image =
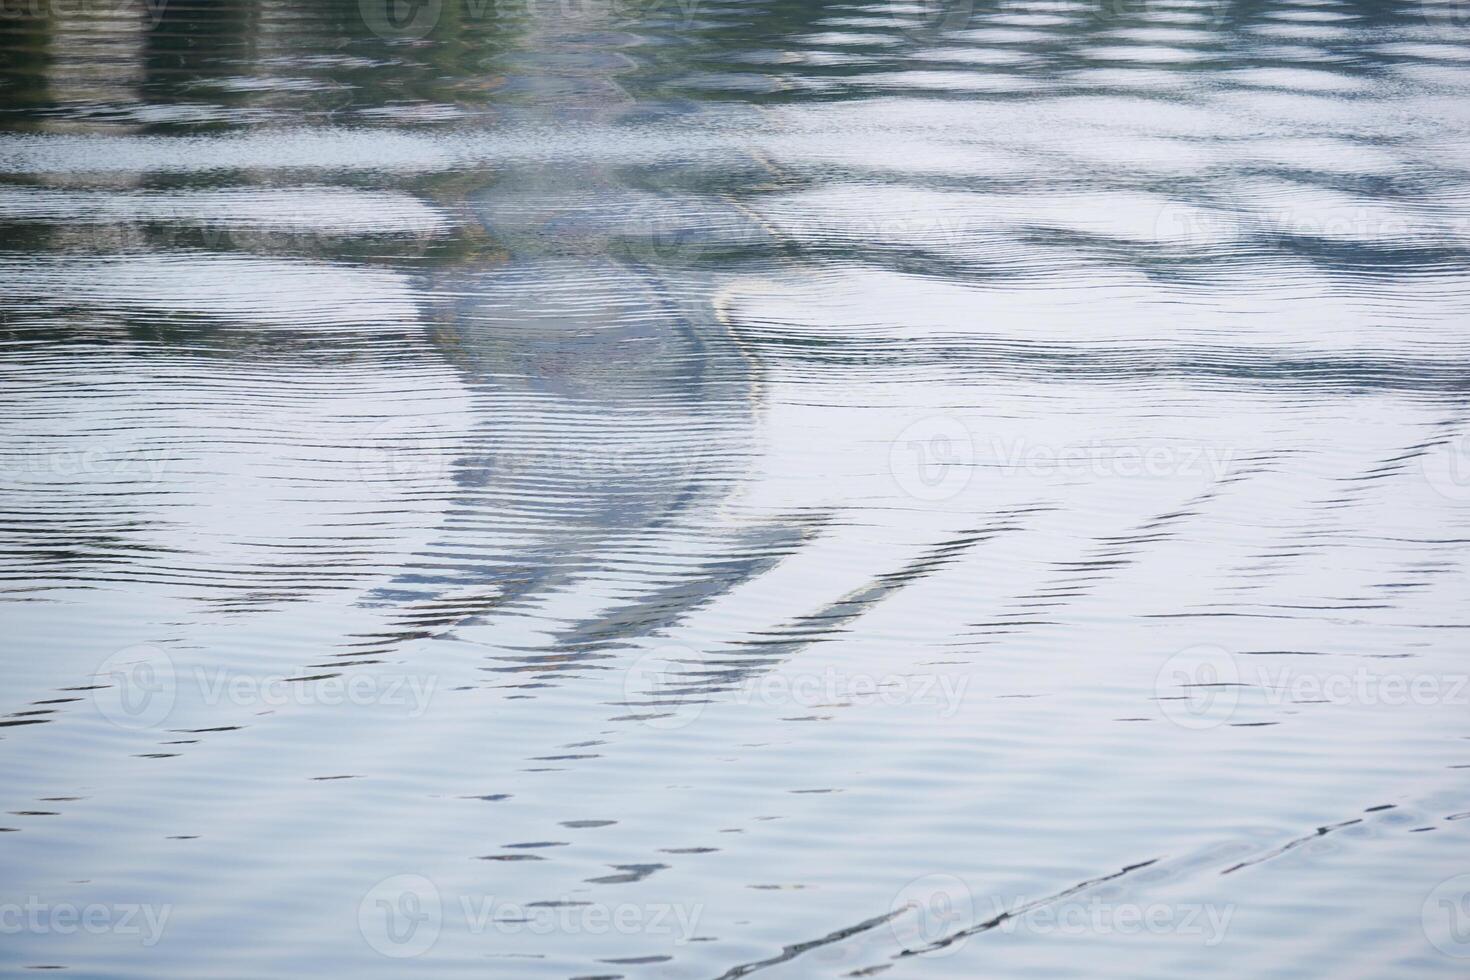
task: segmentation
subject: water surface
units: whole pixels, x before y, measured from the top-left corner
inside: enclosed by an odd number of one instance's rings
[[[1470,736],[1465,559],[1470,533],[1470,27],[1458,2],[790,2],[124,2],[6,5],[0,71],[0,678],[0,967],[108,977],[440,974],[516,978],[1457,976],[1470,956]]]

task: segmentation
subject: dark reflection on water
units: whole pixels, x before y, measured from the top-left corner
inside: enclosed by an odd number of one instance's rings
[[[1470,27],[1459,2],[713,2],[18,2],[0,5],[0,409],[0,611],[6,636],[0,726],[0,965],[102,976],[258,976],[330,968],[386,977],[416,968],[501,977],[976,976],[1460,975],[1467,935],[1465,556],[1469,510]]]

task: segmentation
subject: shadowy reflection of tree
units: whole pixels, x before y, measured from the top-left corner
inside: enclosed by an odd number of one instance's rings
[[[142,57],[145,74],[143,92],[147,99],[163,102],[194,100],[200,96],[194,87],[198,82],[239,73],[241,63],[249,60],[257,44],[260,4],[246,0],[170,0],[151,11],[144,9],[138,14],[150,20]]]
[[[7,128],[35,128],[36,120],[30,113],[46,105],[49,97],[47,77],[53,61],[52,42],[52,22],[44,7],[19,4],[0,6],[0,28],[3,32],[4,55],[0,59],[0,111],[0,119]]]

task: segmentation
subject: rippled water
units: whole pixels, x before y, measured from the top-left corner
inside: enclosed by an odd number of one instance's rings
[[[1462,2],[1051,0],[928,2],[381,0],[10,0],[0,11],[0,379],[0,690],[0,965],[105,977],[444,974],[505,977],[1462,976],[1470,955],[1470,736],[1466,548],[1470,540],[1470,19]]]

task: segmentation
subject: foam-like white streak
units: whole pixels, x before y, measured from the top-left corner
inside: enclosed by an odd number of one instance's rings
[[[118,312],[147,311],[212,318],[269,327],[392,329],[418,325],[417,308],[412,288],[401,275],[381,269],[361,270],[334,263],[232,256],[202,252],[176,251],[150,255],[0,257],[0,272],[11,304],[19,303],[35,308],[52,305],[81,305]]]
[[[450,225],[441,213],[409,194],[328,187],[262,188],[122,192],[21,186],[9,188],[0,199],[0,220],[59,221],[95,224],[149,222],[304,230],[323,235],[401,233],[421,236],[444,233]]]

